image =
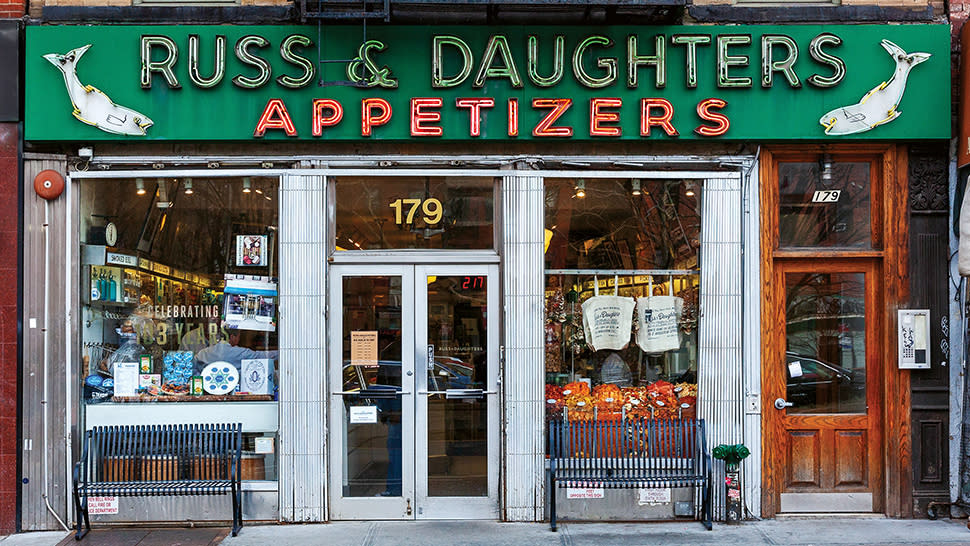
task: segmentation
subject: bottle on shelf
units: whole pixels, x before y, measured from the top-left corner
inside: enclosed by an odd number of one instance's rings
[[[109,270],[108,293],[108,301],[116,301],[117,297],[117,284],[113,274],[112,275]]]

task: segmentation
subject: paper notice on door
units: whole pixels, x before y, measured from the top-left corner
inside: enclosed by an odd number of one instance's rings
[[[88,512],[90,515],[105,514],[116,514],[119,512],[118,503],[118,497],[88,497]]]
[[[566,491],[567,495],[567,499],[601,499],[605,498],[605,493],[604,488],[567,488]]]
[[[374,368],[378,367],[378,331],[351,331],[351,365],[356,366],[370,368]]]
[[[803,371],[801,366],[800,361],[793,361],[788,364],[790,377],[793,378],[801,377],[803,375]]]
[[[350,424],[373,424],[378,422],[378,417],[377,406],[351,406],[349,409],[349,420]]]

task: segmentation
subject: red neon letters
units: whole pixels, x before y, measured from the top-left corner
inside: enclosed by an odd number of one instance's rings
[[[282,99],[270,99],[258,121],[254,133],[254,137],[263,137],[267,129],[283,129],[287,135],[293,137],[298,135],[292,120],[287,111]]]
[[[316,137],[322,136],[323,131],[323,127],[332,127],[337,125],[343,118],[343,107],[338,101],[331,99],[315,99],[313,102],[313,113],[312,134]],[[324,110],[329,110],[331,115],[327,116],[322,115]]]
[[[589,98],[588,120],[579,112],[568,113],[574,100],[570,98],[531,98],[532,112],[527,113],[527,123],[535,124],[530,134],[536,138],[571,138],[574,134],[574,126],[587,121],[589,137],[622,137],[624,125],[629,129],[637,127],[632,117],[636,115],[639,121],[639,137],[652,137],[651,129],[655,127],[663,131],[663,136],[674,138],[681,136],[675,125],[701,122],[692,131],[703,138],[724,136],[730,129],[730,119],[723,111],[728,105],[727,101],[714,97],[702,100],[696,104],[696,113],[676,115],[673,103],[668,99],[657,97],[640,98],[639,113],[633,104],[624,106],[622,98]],[[493,97],[457,97],[453,107],[445,105],[442,97],[414,97],[409,100],[409,137],[441,137],[460,138],[461,134],[445,134],[445,127],[452,127],[463,122],[463,111],[468,113],[467,136],[480,137],[483,133],[490,138],[500,138],[501,132],[488,133],[485,126],[489,111],[497,105]],[[291,138],[299,135],[283,99],[273,98],[268,101],[255,126],[254,137],[262,137],[270,130],[279,130]],[[315,137],[324,137],[324,132],[339,127],[344,117],[344,106],[337,99],[317,98],[312,100],[310,112],[311,133]],[[360,101],[360,136],[369,137],[375,134],[375,129],[390,124],[393,114],[392,104],[385,98],[368,97]],[[520,112],[518,98],[508,98],[506,105],[507,137],[519,136]],[[384,138],[403,138],[397,125],[383,129]],[[339,138],[347,138],[345,127],[339,134]]]

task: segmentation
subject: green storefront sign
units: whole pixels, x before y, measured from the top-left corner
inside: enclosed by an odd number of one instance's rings
[[[159,140],[203,141],[224,140],[599,140],[768,140],[945,139],[950,135],[950,27],[946,25],[781,25],[773,26],[485,27],[371,26],[364,42],[360,27],[272,26],[39,26],[26,29],[26,139],[42,141]]]

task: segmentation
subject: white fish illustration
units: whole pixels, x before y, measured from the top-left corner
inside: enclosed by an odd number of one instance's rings
[[[76,73],[76,66],[81,57],[92,46],[89,44],[62,55],[52,53],[42,56],[62,72],[70,99],[74,107],[72,114],[83,123],[94,126],[109,133],[137,136],[144,136],[148,128],[153,125],[153,121],[143,114],[129,108],[117,105],[105,94],[93,86],[81,84]]]
[[[884,39],[881,44],[896,62],[895,70],[891,78],[872,89],[858,103],[834,109],[822,116],[819,121],[825,128],[825,134],[834,136],[860,133],[890,122],[897,118],[901,113],[897,108],[903,96],[909,74],[913,67],[927,60],[931,55],[927,53],[919,52],[908,54],[901,48],[892,42]]]

